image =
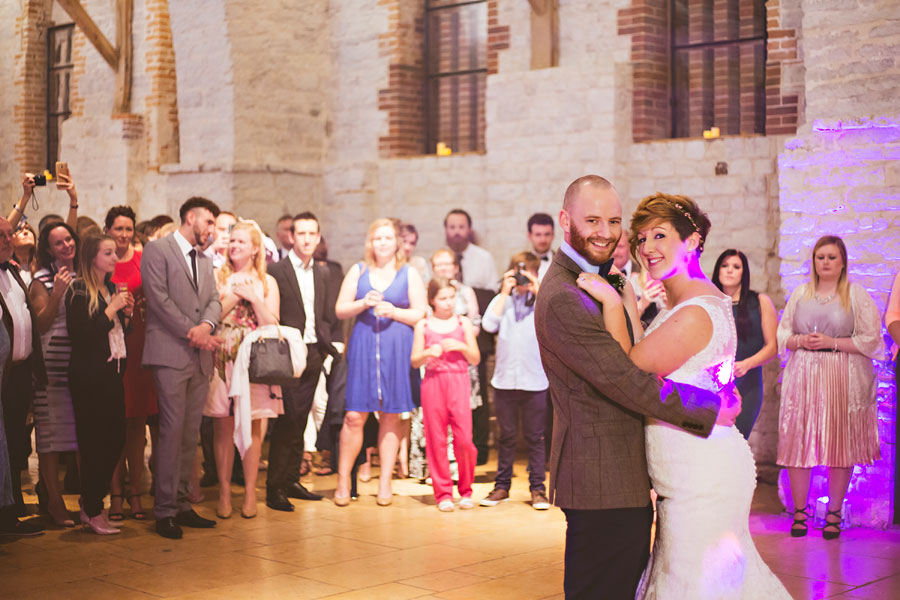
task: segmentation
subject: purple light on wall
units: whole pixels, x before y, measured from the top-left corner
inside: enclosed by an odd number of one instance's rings
[[[779,156],[779,196],[782,221],[779,249],[783,286],[787,296],[800,284],[808,280],[809,254],[816,239],[825,234],[840,235],[848,246],[850,278],[865,287],[883,314],[894,275],[900,266],[900,146],[900,115],[870,119],[814,122],[811,131],[787,142],[784,153]],[[882,458],[872,465],[855,466],[847,498],[852,508],[852,521],[858,525],[882,527],[892,522],[894,496],[897,400],[892,361],[887,356],[873,362],[876,376],[878,429]],[[824,467],[813,470],[810,498],[816,499],[828,494]],[[786,506],[792,507],[787,472],[782,471],[779,491]],[[891,339],[883,329],[888,348]]]

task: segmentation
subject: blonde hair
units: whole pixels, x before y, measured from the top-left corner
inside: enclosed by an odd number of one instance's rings
[[[78,257],[78,272],[85,285],[85,291],[88,297],[88,310],[89,316],[93,316],[99,308],[99,292],[101,288],[105,288],[105,279],[99,279],[93,268],[93,261],[99,253],[100,245],[105,241],[116,242],[109,234],[87,234],[81,245]]]
[[[810,276],[810,281],[804,295],[804,299],[810,299],[814,297],[819,283],[819,276],[816,271],[815,262],[815,255],[820,248],[827,245],[835,245],[839,250],[842,260],[842,270],[839,277],[836,290],[843,308],[849,312],[851,309],[849,279],[848,278],[848,262],[846,246],[841,238],[837,236],[827,235],[821,237],[814,246],[811,257]]]
[[[263,241],[263,235],[261,229],[255,221],[249,221],[241,220],[231,229],[231,236],[236,231],[248,231],[250,235],[250,240],[256,251],[256,256],[251,258],[252,267],[263,284],[264,295],[268,295],[268,288],[266,264],[266,256]],[[217,279],[221,287],[224,286],[230,275],[235,272],[231,259],[226,250],[226,262],[217,270]]]
[[[382,227],[391,227],[394,233],[396,246],[395,255],[396,266],[398,269],[408,261],[407,257],[401,249],[398,223],[398,219],[380,218],[372,222],[369,227],[366,235],[364,261],[370,267],[376,264],[372,242],[376,230]]]

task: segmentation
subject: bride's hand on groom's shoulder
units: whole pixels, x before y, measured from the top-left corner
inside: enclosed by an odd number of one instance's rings
[[[576,281],[578,287],[582,289],[601,303],[614,303],[621,302],[621,298],[618,293],[608,282],[604,277],[594,273],[582,272],[578,277]]]
[[[740,394],[735,385],[732,383],[720,390],[719,395],[721,402],[716,424],[722,426],[729,427],[733,425],[741,411],[741,404],[742,400]]]

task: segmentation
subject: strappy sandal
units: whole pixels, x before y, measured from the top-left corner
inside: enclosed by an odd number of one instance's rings
[[[824,540],[832,540],[837,538],[840,536],[842,520],[841,512],[840,509],[835,511],[827,511],[825,519],[826,523],[823,529],[822,535]],[[838,518],[837,522],[832,522],[828,520],[829,515]],[[829,528],[834,528],[834,530],[830,532]]]
[[[794,511],[793,523],[790,532],[792,537],[805,537],[808,532],[808,527],[807,522],[811,517],[809,512],[810,506],[807,504],[803,509],[799,509]],[[798,512],[799,513],[804,516],[798,517]]]
[[[141,494],[134,494],[128,497],[128,501],[131,511],[131,515],[133,519],[141,521],[146,520],[146,513],[141,504]]]
[[[122,500],[124,500],[124,495],[120,494],[110,494],[110,510],[107,516],[108,520],[114,522],[119,522],[124,521],[125,517],[122,507]],[[113,512],[112,509],[112,501],[117,498],[120,499],[120,510]]]

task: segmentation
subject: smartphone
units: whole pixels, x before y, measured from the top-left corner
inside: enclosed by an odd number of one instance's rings
[[[58,183],[61,175],[69,176],[69,172],[67,163],[63,162],[57,161],[55,166],[57,181]]]

